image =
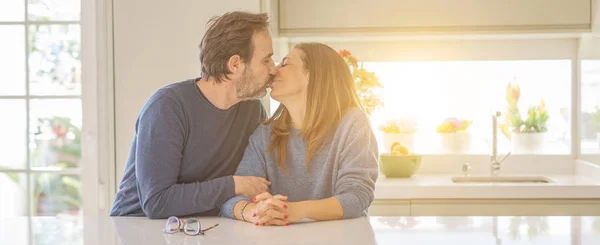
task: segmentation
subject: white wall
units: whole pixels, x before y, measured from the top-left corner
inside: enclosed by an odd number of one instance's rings
[[[135,121],[141,108],[149,97],[159,88],[168,84],[195,77],[200,76],[199,51],[198,47],[205,30],[205,25],[209,18],[216,15],[220,15],[228,11],[239,10],[259,13],[261,0],[231,0],[209,1],[187,0],[168,1],[160,0],[130,0],[124,1],[114,0],[114,49],[115,101],[116,180],[118,184],[121,180],[134,132]]]

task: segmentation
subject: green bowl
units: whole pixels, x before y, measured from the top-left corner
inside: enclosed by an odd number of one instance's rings
[[[385,176],[389,178],[407,178],[412,176],[418,169],[420,165],[421,160],[421,156],[409,155],[402,155],[380,154],[380,167],[381,173]]]

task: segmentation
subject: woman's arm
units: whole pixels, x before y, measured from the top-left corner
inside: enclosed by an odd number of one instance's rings
[[[305,218],[316,220],[333,220],[342,219],[344,211],[340,202],[337,198],[333,197],[317,200],[312,200],[296,202],[289,202],[285,203],[276,196],[269,196],[262,199],[257,199],[256,202],[249,203],[245,210],[243,218],[257,225],[287,225],[291,222],[297,222]],[[244,204],[241,204],[235,214],[241,213],[241,208]],[[278,205],[287,205],[282,208]],[[238,219],[242,219],[241,214]]]
[[[366,215],[368,208],[374,200],[375,183],[378,176],[378,149],[376,140],[367,117],[364,114],[357,118],[345,141],[341,156],[337,173],[337,181],[335,182],[334,197],[338,199],[342,207],[343,211],[342,218],[354,218]]]
[[[289,205],[290,206],[289,211],[290,220],[294,222],[306,218],[314,220],[333,220],[342,219],[344,211],[340,202],[337,198],[333,197],[325,198],[325,199],[304,201],[298,202],[290,202]]]
[[[288,216],[288,221],[295,222],[304,218],[308,218],[314,220],[332,220],[346,218],[353,218],[365,215],[374,198],[374,191],[375,185],[378,175],[378,151],[375,139],[367,119],[358,118],[355,122],[343,144],[339,165],[337,168],[337,178],[333,197],[317,200],[313,200],[297,202],[289,202]],[[268,217],[259,221],[268,225],[281,224],[283,221]],[[274,197],[266,197],[257,201],[272,199]],[[258,213],[262,212],[258,207]]]

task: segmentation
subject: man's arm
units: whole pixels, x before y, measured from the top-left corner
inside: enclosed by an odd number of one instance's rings
[[[174,215],[186,215],[208,211],[218,207],[231,197],[235,196],[235,184],[231,175],[201,182],[178,184],[177,182],[182,162],[185,133],[184,115],[181,107],[171,99],[165,96],[160,96],[150,102],[140,115],[136,129],[136,139],[137,145],[135,155],[136,161],[136,176],[138,187],[138,193],[144,213],[151,219],[168,217]]]

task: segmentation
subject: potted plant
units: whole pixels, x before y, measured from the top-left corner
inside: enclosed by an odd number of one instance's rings
[[[36,139],[36,146],[32,153],[32,161],[40,164],[44,167],[58,168],[61,169],[78,167],[81,156],[81,129],[71,123],[70,118],[58,117],[52,117],[50,118],[42,118],[38,120],[37,130],[34,134]],[[80,177],[60,174],[44,173],[37,174],[32,183],[32,203],[34,216],[52,216],[60,214],[68,213],[72,215],[77,215],[81,210],[81,182]],[[16,173],[6,172],[8,173],[0,173],[6,175],[17,185],[21,183],[20,176]],[[51,143],[44,143],[46,141]]]
[[[382,88],[383,86],[373,72],[368,72],[364,67],[362,63],[359,66],[357,58],[352,55],[349,51],[344,49],[339,51],[339,53],[348,65],[352,74],[356,87],[358,97],[362,106],[366,113],[370,115],[374,111],[378,108],[382,106],[383,104],[376,94],[374,89],[378,87]]]
[[[509,83],[507,87],[507,98],[508,106],[506,114],[511,133],[509,135],[512,145],[512,153],[539,153],[543,151],[547,130],[547,122],[549,117],[545,108],[545,104],[543,98],[538,106],[530,106],[525,117],[522,116],[517,105],[520,95],[520,89],[519,85],[513,86]]]
[[[34,134],[36,145],[32,155],[32,161],[40,166],[57,168],[61,169],[70,168],[74,168],[80,166],[81,154],[81,129],[72,123],[70,119],[65,117],[52,117],[50,118],[42,118],[38,120],[37,130]],[[79,177],[75,176],[55,174],[38,174],[32,187],[33,192],[32,203],[34,214],[40,216],[55,215],[59,213],[68,213],[75,216],[81,209],[81,181]]]
[[[389,150],[394,142],[398,142],[407,147],[409,151],[414,151],[414,144],[415,134],[417,130],[417,126],[415,121],[409,120],[393,120],[386,122],[386,124],[379,126],[379,128],[384,134],[384,148],[386,151]]]
[[[591,121],[595,128],[597,133],[597,139],[599,149],[600,147],[600,107],[596,107],[596,109],[594,113],[592,115]]]
[[[442,150],[449,153],[465,153],[469,151],[471,147],[472,136],[470,132],[467,131],[472,124],[472,122],[467,120],[460,120],[456,118],[446,118],[441,124],[437,126],[436,131],[440,136],[441,140]]]

